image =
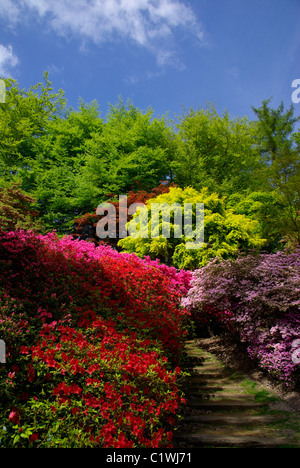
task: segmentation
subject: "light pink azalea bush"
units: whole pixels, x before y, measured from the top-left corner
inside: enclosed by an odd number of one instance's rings
[[[235,261],[216,259],[205,267],[195,271],[187,297],[183,301],[183,305],[201,320],[201,316],[211,310],[218,311],[219,316],[226,317],[226,322],[232,324],[240,339],[247,344],[247,348],[250,356],[258,360],[260,366],[271,374],[275,375],[289,385],[296,383],[299,379],[300,373],[299,365],[292,358],[294,340],[300,339],[300,253],[296,252],[289,254],[281,252],[274,254],[253,255],[241,257]]]

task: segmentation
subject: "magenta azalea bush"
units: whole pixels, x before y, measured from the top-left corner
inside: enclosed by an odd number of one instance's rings
[[[240,339],[247,344],[247,348],[251,357],[257,359],[261,368],[281,379],[288,385],[292,385],[299,380],[300,373],[299,364],[292,357],[294,350],[293,343],[300,338],[300,252],[290,253],[279,252],[275,254],[260,254],[241,257],[235,261],[216,259],[206,266],[194,272],[190,290],[182,304],[200,320],[212,310],[211,320],[216,316],[221,321],[225,318],[226,329],[232,325]]]
[[[6,364],[0,366],[0,447],[97,447],[102,448],[171,447],[177,409],[184,401],[180,383],[185,374],[179,368],[190,315],[181,305],[183,294],[189,283],[189,275],[147,259],[142,260],[133,255],[122,255],[108,247],[96,247],[92,244],[67,237],[60,239],[53,233],[43,236],[23,231],[8,232],[0,231],[0,339],[4,340],[7,348]]]

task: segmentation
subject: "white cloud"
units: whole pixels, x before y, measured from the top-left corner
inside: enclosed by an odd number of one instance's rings
[[[26,17],[34,15],[40,19],[44,19],[49,27],[61,36],[68,37],[75,36],[84,40],[90,40],[99,45],[109,41],[120,40],[129,40],[138,45],[145,48],[155,54],[159,64],[170,63],[170,55],[174,56],[175,31],[180,28],[190,33],[199,41],[203,42],[203,32],[191,7],[181,0],[0,0],[6,4],[6,12],[0,12],[0,16],[10,16],[11,22],[15,22],[17,18]],[[167,61],[161,58],[168,57]]]
[[[7,23],[8,24],[12,26],[16,25],[20,19],[20,6],[18,1],[12,0],[1,0],[0,17],[4,18],[4,19]]]
[[[0,45],[0,76],[5,77],[6,77],[10,76],[10,72],[12,68],[13,68],[18,64],[18,60],[17,56],[13,53],[13,50],[11,45],[5,46],[1,44]]]

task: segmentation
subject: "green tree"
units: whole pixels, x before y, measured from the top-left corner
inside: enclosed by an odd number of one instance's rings
[[[275,221],[281,211],[285,208],[283,204],[280,200],[276,191],[267,191],[263,190],[256,191],[245,194],[241,194],[237,193],[230,196],[226,204],[227,208],[232,208],[236,214],[242,214],[250,218],[259,222],[259,230],[260,236],[267,240],[263,250],[273,252],[282,248],[282,226]]]
[[[25,171],[21,172],[23,183],[27,190],[33,193],[37,201],[38,208],[45,223],[49,230],[54,228],[60,233],[69,232],[72,228],[74,218],[93,207],[92,202],[85,199],[81,192],[78,177],[82,167],[85,163],[85,151],[86,142],[93,139],[95,135],[102,131],[103,122],[100,117],[97,103],[87,104],[81,102],[78,110],[68,109],[63,116],[48,122],[47,130],[37,141],[38,154],[32,164],[33,169],[30,173]]]
[[[65,100],[63,96],[63,91],[54,92],[47,73],[44,73],[44,83],[39,83],[31,87],[28,91],[20,90],[16,80],[10,79],[4,79],[6,87],[6,98],[5,103],[0,103],[0,155],[1,185],[19,175],[20,169],[30,171],[32,167],[32,162],[35,158],[37,154],[36,143],[41,135],[46,131],[48,121],[54,118],[62,113],[65,105]]]
[[[18,83],[14,80],[5,80],[6,86],[6,102],[0,105],[0,185],[4,187],[11,182],[20,183],[22,189],[36,200],[35,205],[41,216],[48,231],[56,228],[59,233],[68,232],[72,227],[74,217],[85,211],[78,187],[78,180],[77,176],[81,167],[85,162],[83,155],[85,151],[85,141],[101,130],[103,122],[100,118],[97,103],[85,104],[81,101],[78,110],[66,109],[66,102],[63,91],[54,92],[47,73],[44,73],[44,82],[33,86],[27,91],[19,89]]]
[[[206,187],[199,192],[190,187],[183,189],[179,187],[171,187],[170,191],[146,202],[146,209],[135,212],[132,222],[132,234],[119,241],[119,246],[125,251],[130,253],[134,252],[141,257],[148,255],[153,259],[158,258],[166,263],[170,263],[181,269],[194,269],[204,265],[215,257],[226,258],[236,258],[240,251],[247,252],[253,249],[261,249],[266,241],[260,237],[258,222],[242,214],[237,214],[231,209],[226,209],[224,199],[219,197],[216,193],[210,193]],[[204,203],[204,242],[201,248],[188,248],[188,242],[193,240],[185,231],[184,210],[187,203],[192,205],[193,217],[192,229],[197,236],[196,213],[196,205]],[[157,231],[153,231],[152,218],[152,210],[153,204],[158,204],[162,210]],[[174,204],[178,204],[181,208],[182,217],[181,224],[171,208]],[[163,228],[166,221],[170,227],[170,237],[163,235]]]
[[[20,90],[15,80],[6,80],[6,102],[0,105],[0,186],[5,186],[11,182],[21,183],[22,189],[36,200],[36,206],[48,230],[56,229],[59,234],[70,232],[73,226],[73,219],[87,212],[93,211],[101,202],[105,201],[110,193],[125,194],[137,187],[141,190],[150,190],[170,175],[170,162],[173,155],[174,135],[164,119],[154,118],[152,109],[144,113],[136,108],[128,101],[125,105],[121,99],[115,106],[110,106],[106,121],[101,118],[97,101],[86,105],[82,100],[78,110],[66,109],[66,102],[63,96],[63,91],[54,92],[47,73],[44,73],[44,82],[31,87],[28,91]]]
[[[246,118],[231,119],[228,112],[218,115],[214,107],[210,106],[205,109],[191,110],[180,119],[178,125],[178,149],[176,155],[177,164],[175,182],[182,187],[191,186],[198,190],[206,187],[222,196],[229,196],[234,193],[244,193],[248,190],[253,190],[258,187],[256,175],[261,166],[258,149],[255,138],[257,125]]]
[[[129,100],[125,105],[121,98],[116,105],[110,105],[109,111],[101,133],[95,134],[93,138],[85,143],[85,162],[79,173],[78,182],[82,195],[94,205],[107,196],[108,193],[126,193],[137,188],[137,181],[140,190],[150,191],[155,186],[159,185],[160,181],[165,180],[170,174],[171,161],[173,156],[172,145],[174,145],[174,136],[171,129],[167,124],[164,118],[154,118],[152,108],[144,112],[136,108]]]
[[[296,245],[300,245],[300,183],[299,132],[294,131],[296,123],[300,121],[300,117],[295,117],[293,104],[286,111],[282,102],[277,109],[270,108],[270,99],[263,102],[260,108],[253,108],[258,120],[258,143],[261,150],[261,158],[264,164],[264,169],[261,173],[261,184],[266,191],[274,193],[277,198],[279,209],[274,214],[274,224],[276,224],[281,240],[286,240],[289,244]]]

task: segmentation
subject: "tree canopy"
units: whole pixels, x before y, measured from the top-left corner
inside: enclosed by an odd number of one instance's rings
[[[59,235],[76,233],[76,220],[95,214],[100,203],[117,201],[119,195],[143,193],[149,194],[164,181],[169,185],[175,184],[181,191],[194,190],[206,200],[216,197],[225,214],[226,224],[231,216],[256,226],[254,235],[266,240],[263,247],[271,251],[300,244],[300,164],[299,159],[300,135],[293,107],[285,109],[283,104],[273,110],[270,99],[263,102],[260,108],[253,108],[254,118],[232,118],[227,111],[219,115],[213,106],[189,110],[171,121],[167,116],[157,117],[152,107],[145,110],[138,109],[130,100],[125,101],[121,98],[114,104],[109,104],[105,117],[97,102],[87,103],[80,100],[77,109],[68,108],[63,89],[55,92],[46,72],[42,82],[32,86],[28,90],[20,89],[16,80],[6,79],[6,103],[0,103],[0,184],[2,188],[16,187],[34,201],[31,208],[37,211],[46,231],[56,230]],[[208,206],[206,225],[209,225],[210,210]],[[147,251],[149,243],[143,240],[145,246],[140,251]],[[176,256],[181,250],[177,244]],[[12,194],[18,195],[14,188]]]

